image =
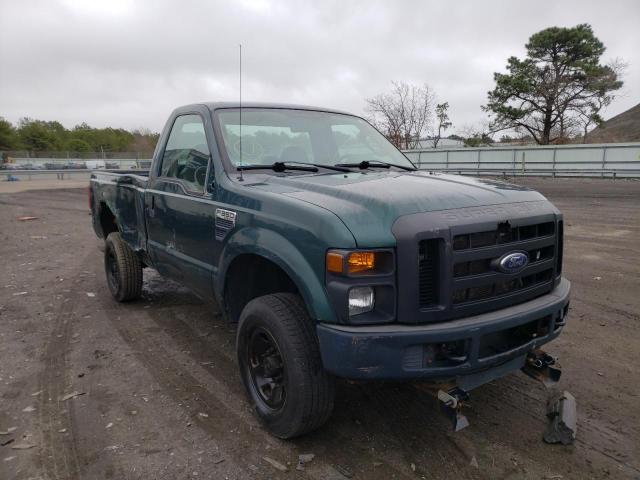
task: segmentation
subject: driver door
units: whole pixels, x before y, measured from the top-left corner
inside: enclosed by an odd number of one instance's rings
[[[177,116],[174,121],[164,149],[159,155],[160,164],[151,179],[145,195],[148,247],[149,254],[154,265],[161,274],[178,281],[203,296],[212,297],[213,250],[211,246],[214,229],[215,206],[206,187],[208,175],[213,176],[209,146],[203,117],[195,112]]]

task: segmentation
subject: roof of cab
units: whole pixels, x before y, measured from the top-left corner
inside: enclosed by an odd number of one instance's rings
[[[341,114],[352,115],[348,112],[327,108],[302,105],[279,103],[255,102],[242,102],[242,108],[258,108],[281,109],[289,109],[302,110],[317,111]],[[219,109],[236,108],[240,107],[240,102],[202,102],[206,106],[212,111]]]

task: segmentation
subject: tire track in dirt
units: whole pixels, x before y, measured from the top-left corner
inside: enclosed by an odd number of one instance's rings
[[[606,304],[587,298],[574,299],[573,301],[577,304],[581,303],[589,307],[584,310],[586,311],[590,311],[594,308],[602,312],[602,316],[605,317],[610,314],[616,315],[632,321],[631,323],[625,323],[625,328],[636,329],[640,326],[640,314],[629,311],[616,307],[611,304]]]
[[[217,440],[225,438],[233,441],[225,444],[227,454],[233,458],[237,466],[243,468],[243,473],[251,479],[255,476],[254,472],[245,467],[248,462],[259,465],[263,462],[257,454],[244,451],[243,445],[233,440],[238,437],[251,438],[251,443],[264,444],[264,439],[256,435],[249,426],[238,420],[236,413],[228,411],[215,396],[205,389],[194,391],[194,387],[199,384],[198,380],[186,371],[175,364],[169,351],[151,339],[148,333],[126,325],[126,321],[110,318],[119,335],[132,350],[138,359],[161,387],[164,393],[170,397],[187,412],[193,423]],[[199,416],[199,412],[207,412],[210,418],[203,418]]]
[[[189,356],[199,363],[213,364],[212,373],[218,383],[235,398],[226,400],[227,406],[232,409],[233,402],[245,403],[245,391],[239,380],[235,358],[235,329],[219,316],[217,320],[212,320],[210,310],[206,309],[198,309],[195,313],[193,307],[187,315],[174,306],[160,310],[145,310],[158,326],[171,335],[177,346],[183,351],[188,351]],[[359,473],[364,469],[365,475],[380,475],[380,478],[389,478],[389,475],[403,476],[402,470],[412,463],[408,462],[401,465],[395,464],[387,459],[371,455],[333,422],[331,429],[328,424],[319,431],[302,438],[291,440],[290,444],[298,447],[304,451],[322,451],[322,460],[317,461],[328,462],[328,466],[338,465],[351,471],[357,469]],[[380,423],[377,411],[372,411],[371,425]],[[351,455],[345,455],[344,447],[348,445],[351,451]],[[352,465],[354,457],[358,458],[358,464]],[[353,455],[355,449],[359,455]],[[326,436],[330,428],[331,434]]]
[[[500,410],[500,417],[509,417],[511,423],[522,425],[528,423],[530,431],[539,431],[541,436],[546,426],[545,413],[546,397],[540,394],[546,390],[539,388],[535,388],[524,379],[519,378],[515,374],[487,385],[476,393],[478,401],[487,404],[505,406],[514,411],[515,415]],[[618,446],[621,439],[620,434],[604,426],[595,424],[594,420],[584,416],[578,403],[578,435],[575,443],[583,448],[585,458],[589,458],[591,453],[595,452],[611,460],[630,475],[635,476],[640,475],[640,469],[630,463],[630,453],[621,452]],[[529,456],[539,462],[543,462],[550,457],[538,457],[533,450],[526,450]],[[549,455],[554,456],[555,452],[549,449]],[[533,394],[528,392],[538,392]]]
[[[469,467],[469,463],[474,455],[473,449],[461,449],[460,445],[465,442],[452,434],[451,425],[439,411],[437,401],[411,384],[361,384],[358,389],[366,400],[365,414],[369,417],[377,416],[380,423],[369,426],[371,433],[388,437],[390,442],[394,443],[394,450],[400,450],[404,464],[415,465],[416,474],[430,478],[454,478],[458,479],[477,478],[480,474]]]
[[[145,273],[145,290],[142,298],[155,304],[143,306],[140,302],[121,305],[105,302],[105,308],[125,308],[132,311],[133,316],[144,315],[151,319],[171,339],[172,349],[185,354],[196,367],[191,372],[198,381],[210,390],[226,392],[216,397],[230,410],[240,412],[239,422],[247,422],[257,429],[261,428],[253,413],[249,410],[243,386],[240,381],[235,358],[235,327],[217,313],[217,305],[199,300],[185,288],[148,270]],[[369,478],[404,478],[410,463],[399,464],[380,457],[381,452],[372,453],[361,443],[354,440],[349,432],[345,432],[333,421],[327,426],[302,438],[290,440],[285,454],[296,456],[289,448],[295,447],[302,452],[323,452],[307,469],[310,475],[319,478],[344,478],[340,473],[335,471],[334,466],[341,467]],[[370,410],[372,426],[379,423],[378,412]],[[208,365],[204,377],[197,374],[202,363]],[[262,438],[273,440],[266,431],[260,430]],[[173,365],[179,365],[179,360],[174,357]]]
[[[53,319],[54,324],[42,356],[43,367],[38,379],[39,390],[43,393],[39,394],[38,414],[41,439],[40,458],[41,467],[47,479],[76,480],[82,478],[82,473],[77,434],[82,425],[77,425],[74,419],[74,399],[63,401],[64,395],[68,394],[69,376],[68,354],[71,347],[72,330],[77,318],[75,310],[78,303],[75,298],[65,297]],[[76,271],[82,271],[84,266],[90,263],[93,253],[83,260]],[[75,285],[81,274],[77,274],[71,281]]]

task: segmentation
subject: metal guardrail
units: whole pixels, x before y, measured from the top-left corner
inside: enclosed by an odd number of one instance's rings
[[[105,160],[107,161],[121,159],[134,159],[139,160],[152,158],[153,150],[149,151],[109,152],[85,152],[63,151],[40,151],[36,152],[23,150],[0,150],[0,153],[7,157],[18,159],[26,160],[30,162],[42,160],[66,160],[70,161],[83,160]]]
[[[138,158],[132,157],[101,159],[102,158],[83,158],[85,159],[43,157],[39,158],[15,157],[11,157],[10,162],[0,165],[6,169],[54,170],[59,169],[100,169],[100,170],[117,168],[124,169],[133,169],[148,168],[152,160],[149,158]]]
[[[403,152],[422,169],[436,171],[479,176],[487,175],[496,176],[550,176],[618,178],[640,178],[640,142],[626,144],[602,144],[547,146],[530,146],[478,148],[428,149],[408,150]],[[101,171],[112,171],[101,164],[98,169],[88,164],[86,169],[63,168],[57,169],[12,169],[0,170],[0,175],[5,175],[29,179],[55,175],[60,179],[89,174],[94,170]],[[149,160],[121,159],[113,159],[110,161],[132,172],[148,169]]]
[[[601,170],[569,169],[540,169],[523,171],[504,169],[497,169],[457,168],[457,167],[445,169],[441,168],[425,168],[424,164],[420,164],[420,169],[461,175],[484,176],[500,176],[504,177],[527,176],[577,177],[624,178],[631,178],[640,177],[640,169],[626,169],[623,171],[609,170],[604,172]]]
[[[640,178],[640,143],[628,143],[626,144],[601,144],[546,146],[490,147],[476,148],[432,149],[407,150],[403,152],[422,169],[474,175],[531,176],[577,176],[611,178]]]
[[[11,169],[7,170],[0,170],[0,176],[5,176],[5,181],[11,181],[10,176],[21,180],[25,179],[31,180],[35,178],[40,179],[43,177],[52,177],[55,175],[56,179],[61,180],[67,180],[76,177],[88,177],[95,171],[101,172],[118,171],[122,171],[119,169],[101,169],[97,170],[91,169],[62,169],[54,170],[38,169],[34,170],[24,169]],[[130,169],[131,173],[146,171],[146,169]]]

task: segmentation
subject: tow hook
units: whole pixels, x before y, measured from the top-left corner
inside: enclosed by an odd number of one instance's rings
[[[446,392],[443,390],[438,390],[437,395],[441,411],[448,417],[452,424],[454,431],[457,432],[470,425],[466,416],[461,411],[464,402],[469,398],[469,393],[457,387],[456,387]]]
[[[529,376],[539,381],[545,385],[545,387],[550,387],[557,383],[561,376],[561,368],[554,357],[539,349],[535,349],[527,354],[525,365],[522,369],[523,372]]]
[[[461,412],[464,402],[469,399],[469,393],[461,388],[451,383],[441,383],[437,384],[425,383],[418,383],[414,386],[423,391],[436,398],[440,407],[441,412],[451,421],[453,428],[455,432],[459,431],[470,425],[466,416]]]
[[[556,358],[537,348],[528,354],[522,371],[529,376],[539,381],[547,388],[551,388],[548,394],[546,415],[549,423],[543,437],[544,441],[548,443],[561,443],[566,446],[575,442],[577,427],[577,411],[575,397],[567,391],[559,391],[552,388],[559,380],[562,372]]]

